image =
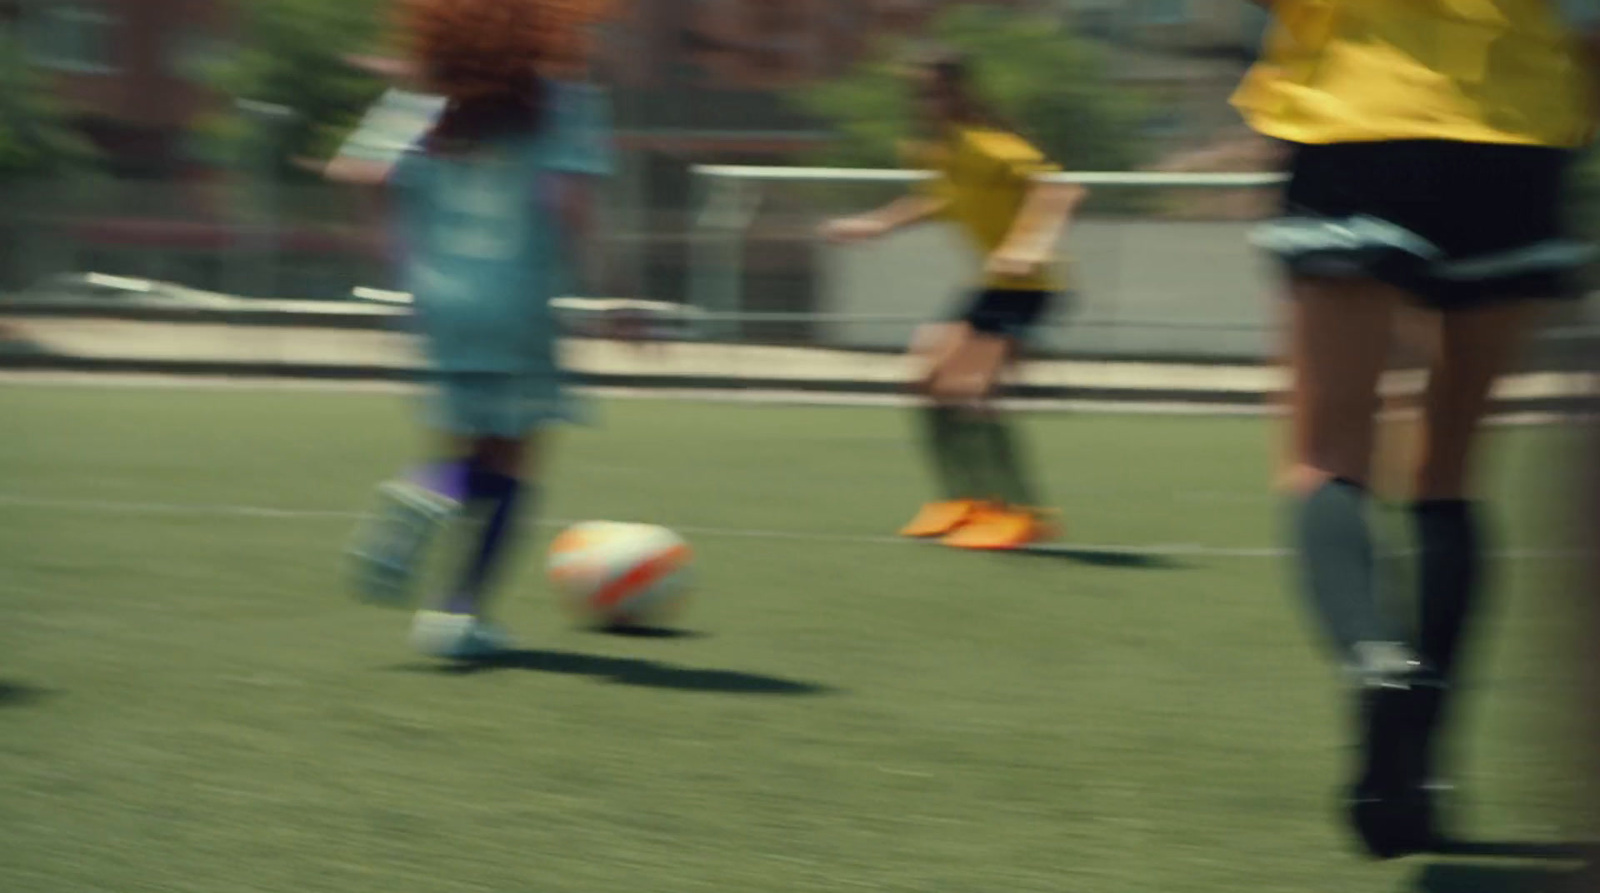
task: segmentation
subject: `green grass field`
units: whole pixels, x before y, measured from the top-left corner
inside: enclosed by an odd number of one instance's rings
[[[0,398],[0,892],[296,893],[917,891],[931,893],[1541,890],[1552,877],[1541,868],[1491,862],[1370,864],[1356,857],[1330,816],[1343,756],[1339,693],[1285,584],[1275,501],[1266,491],[1269,423],[1243,418],[1053,415],[1030,421],[1038,457],[1079,549],[1045,557],[954,554],[887,538],[925,493],[904,415],[887,410],[638,402],[604,403],[599,426],[563,437],[551,468],[545,518],[651,520],[683,529],[699,549],[698,595],[681,638],[618,638],[571,629],[527,559],[508,588],[504,617],[530,649],[513,668],[444,673],[405,650],[406,616],[356,605],[343,593],[339,547],[374,483],[420,449],[406,400],[377,394],[2,386]],[[1484,840],[1559,841],[1578,833],[1577,800],[1560,754],[1564,561],[1528,554],[1499,563],[1503,580],[1462,742],[1468,833]],[[1496,435],[1495,473],[1503,546],[1548,548],[1558,437],[1530,428]]]

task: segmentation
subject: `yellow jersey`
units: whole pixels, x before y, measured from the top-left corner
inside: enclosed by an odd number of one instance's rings
[[[1555,0],[1275,0],[1272,7],[1276,23],[1261,61],[1251,71],[1233,100],[1254,130],[1271,137],[1304,144],[1398,140],[1432,140],[1574,148],[1589,142],[1594,124],[1590,80],[1573,31],[1567,25]]]
[[[1011,231],[1031,189],[1033,176],[1060,170],[1037,149],[1021,137],[1005,131],[986,128],[964,128],[950,140],[929,149],[913,160],[934,170],[936,176],[924,186],[925,193],[946,203],[943,216],[965,231],[985,259],[1001,246]],[[1060,277],[1049,270],[1030,277],[985,277],[985,288],[1015,290],[1060,290]]]

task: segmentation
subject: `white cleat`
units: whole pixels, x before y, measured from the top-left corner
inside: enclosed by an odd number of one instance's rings
[[[425,610],[417,613],[413,622],[410,641],[415,649],[426,656],[440,659],[460,661],[484,660],[505,654],[514,648],[515,642],[506,632],[471,615]]]

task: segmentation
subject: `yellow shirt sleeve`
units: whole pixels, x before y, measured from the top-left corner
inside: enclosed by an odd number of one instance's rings
[[[990,130],[970,130],[963,135],[961,151],[973,165],[999,181],[1026,182],[1038,175],[1060,171],[1059,166],[1053,163],[1038,149],[1022,137],[1009,132]]]
[[[952,198],[949,216],[962,225],[974,242],[981,255],[986,256],[1000,247],[1013,227],[1033,186],[1033,177],[1060,170],[1040,150],[1017,134],[991,129],[970,129],[959,135],[946,182]],[[1056,290],[1060,287],[1057,278],[1049,273],[1021,279],[988,278],[986,288]]]

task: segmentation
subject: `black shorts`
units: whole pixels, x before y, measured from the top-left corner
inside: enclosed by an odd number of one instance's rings
[[[1565,236],[1563,190],[1574,153],[1559,149],[1436,141],[1406,141],[1294,146],[1283,217],[1260,228],[1253,241],[1282,260],[1291,274],[1312,277],[1375,279],[1407,290],[1426,306],[1441,309],[1468,307],[1492,301],[1579,297],[1578,274],[1590,263],[1591,246]]]
[[[975,292],[956,320],[969,323],[976,332],[1022,341],[1028,338],[1035,326],[1051,307],[1057,297],[1054,292],[1043,290],[984,289]]]

